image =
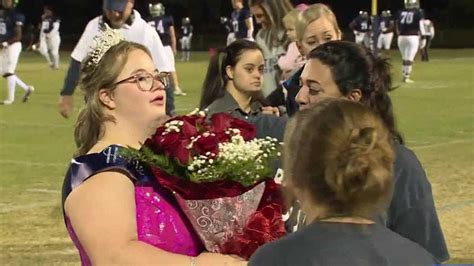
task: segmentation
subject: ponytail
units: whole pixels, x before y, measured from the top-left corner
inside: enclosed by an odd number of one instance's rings
[[[371,53],[367,53],[372,63],[372,71],[370,71],[370,77],[369,82],[370,94],[367,100],[367,106],[381,117],[385,125],[391,133],[394,138],[403,145],[404,141],[402,135],[397,129],[395,119],[393,112],[393,107],[391,99],[388,94],[392,89],[392,80],[390,70],[391,66],[387,58],[376,57]]]
[[[101,137],[100,135],[103,131],[102,127],[103,123],[102,113],[101,113],[99,108],[94,108],[93,106],[99,103],[94,103],[97,99],[92,97],[91,101],[86,101],[86,106],[81,110],[79,114],[75,125],[74,134],[75,143],[78,148],[76,152],[75,156],[80,156],[86,154]]]
[[[227,60],[227,54],[226,50],[219,49],[211,58],[210,61],[205,79],[203,83],[201,97],[199,105],[199,109],[204,109],[217,99],[218,99],[224,96],[225,87],[227,83],[227,78],[224,64]]]

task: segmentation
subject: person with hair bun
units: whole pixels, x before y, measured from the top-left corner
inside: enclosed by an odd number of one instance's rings
[[[296,98],[300,105],[300,109],[306,109],[326,98],[341,98],[361,103],[379,116],[395,142],[394,195],[386,212],[377,219],[393,231],[419,244],[435,256],[438,262],[449,260],[449,255],[437,214],[430,183],[422,166],[415,154],[403,144],[403,139],[396,126],[392,103],[388,93],[392,88],[390,66],[386,58],[376,57],[367,49],[352,42],[338,41],[333,41],[320,45],[309,53],[308,60],[302,73],[300,81],[302,86]]]
[[[307,227],[277,241],[264,245],[250,259],[249,266],[267,265],[433,265],[436,260],[429,253],[417,244],[395,233],[374,221],[372,217],[383,212],[391,200],[393,184],[393,165],[395,156],[392,135],[379,117],[361,104],[341,99],[326,99],[317,105],[297,113],[290,121],[286,129],[283,156],[285,175],[284,181],[288,191],[300,201],[303,210],[306,214]]]

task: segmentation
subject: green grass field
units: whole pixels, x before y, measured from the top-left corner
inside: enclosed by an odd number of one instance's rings
[[[68,54],[62,54],[62,65],[59,71],[50,70],[43,59],[37,54],[25,52],[22,56],[16,73],[26,82],[35,86],[36,90],[28,103],[21,103],[22,89],[17,89],[17,102],[9,106],[0,106],[0,265],[28,265],[79,264],[78,255],[65,230],[60,204],[60,192],[63,176],[74,149],[73,134],[74,118],[67,120],[58,115],[56,105],[68,62]],[[432,50],[430,63],[415,62],[413,76],[416,83],[407,85],[400,83],[400,57],[396,50],[391,51],[395,84],[401,86],[392,93],[399,126],[405,137],[408,146],[416,152],[423,164],[431,181],[438,211],[452,258],[451,263],[474,263],[474,177],[474,94],[473,81],[474,49],[459,50]],[[185,63],[177,62],[181,86],[189,95],[177,98],[177,112],[184,113],[195,108],[199,98],[201,85],[207,67],[208,53],[193,53],[193,62]],[[6,82],[2,79],[0,85],[0,101],[6,96]],[[81,103],[81,96],[76,96],[76,115]]]

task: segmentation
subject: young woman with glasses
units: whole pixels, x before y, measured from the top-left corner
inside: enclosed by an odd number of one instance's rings
[[[80,86],[85,94],[85,105],[78,118],[75,129],[75,139],[78,149],[66,174],[63,189],[63,207],[66,226],[71,238],[79,251],[82,265],[98,264],[149,265],[155,264],[170,265],[244,265],[243,261],[226,255],[206,253],[202,253],[203,247],[191,226],[173,199],[172,194],[157,183],[145,165],[130,162],[121,157],[121,149],[126,146],[139,149],[146,139],[153,133],[165,116],[167,73],[161,73],[156,69],[148,50],[142,45],[126,41],[122,41],[112,47],[99,59],[90,57],[83,62],[82,77]]]

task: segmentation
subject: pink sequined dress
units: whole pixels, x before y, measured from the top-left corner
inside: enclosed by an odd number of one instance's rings
[[[63,186],[62,198],[63,204],[70,192],[91,176],[97,173],[105,171],[117,171],[127,174],[135,185],[136,218],[138,239],[156,247],[169,252],[191,256],[196,256],[203,251],[203,246],[191,225],[177,204],[176,200],[169,191],[159,185],[146,167],[136,162],[130,162],[121,157],[119,152],[122,147],[114,145],[108,147],[99,153],[85,155],[73,159],[66,175]],[[65,221],[68,232],[79,252],[82,265],[91,265],[90,259],[81,244],[76,235],[68,217],[64,214]]]

